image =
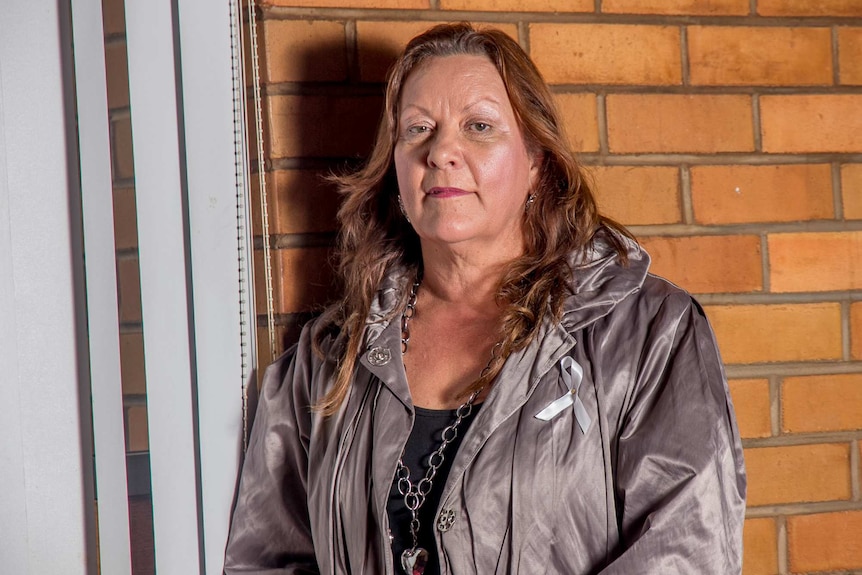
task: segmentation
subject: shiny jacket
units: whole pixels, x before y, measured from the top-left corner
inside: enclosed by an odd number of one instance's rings
[[[741,571],[741,540],[746,485],[740,440],[718,350],[703,311],[686,292],[648,273],[649,257],[630,241],[628,266],[623,266],[600,233],[588,257],[576,269],[577,291],[568,298],[561,322],[547,322],[529,347],[509,357],[455,457],[438,511],[455,520],[434,524],[442,574],[730,575]],[[413,409],[401,357],[399,321],[384,321],[410,280],[396,273],[386,280],[367,322],[365,350],[348,397],[336,415],[326,419],[308,409],[326,392],[335,367],[334,360],[313,354],[309,326],[294,349],[268,368],[242,476],[226,554],[226,574],[389,574],[394,569],[388,542],[387,498],[399,456],[412,428]],[[586,409],[587,422],[570,406],[546,422],[534,416],[570,390],[572,377],[565,378],[560,363],[568,355],[584,370],[576,400]]]

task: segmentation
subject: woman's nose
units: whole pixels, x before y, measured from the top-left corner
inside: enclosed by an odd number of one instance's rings
[[[443,169],[457,166],[461,160],[461,150],[457,139],[457,135],[450,130],[438,130],[429,141],[429,146],[427,156],[427,165],[432,168]]]

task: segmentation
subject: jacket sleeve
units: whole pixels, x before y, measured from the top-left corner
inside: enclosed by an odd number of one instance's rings
[[[300,359],[304,349],[310,354],[307,329],[298,348],[293,348],[267,369],[262,383],[261,394],[243,467],[227,544],[224,571],[226,575],[262,575],[319,574],[314,552],[307,503],[308,448],[311,418],[308,385],[309,362]]]
[[[744,517],[746,483],[741,445],[727,385],[714,336],[701,308],[685,293],[676,293],[667,297],[650,325],[647,342],[640,355],[636,381],[620,423],[614,473],[615,494],[621,543],[617,558],[601,571],[601,575],[662,574],[732,575],[741,573],[742,530]]]

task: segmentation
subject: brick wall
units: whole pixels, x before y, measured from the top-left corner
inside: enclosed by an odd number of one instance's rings
[[[267,179],[271,200],[277,316],[281,340],[293,338],[308,311],[328,299],[331,276],[325,263],[334,234],[335,194],[318,176],[367,154],[381,106],[381,83],[389,63],[406,40],[437,21],[464,20],[501,27],[526,47],[554,89],[576,148],[597,182],[600,205],[608,214],[629,225],[654,257],[654,270],[697,294],[713,323],[724,356],[746,449],[750,487],[745,537],[745,574],[840,572],[862,573],[862,498],[859,493],[862,426],[862,0],[274,0],[260,1]]]

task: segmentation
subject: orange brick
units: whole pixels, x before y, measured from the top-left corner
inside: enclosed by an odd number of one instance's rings
[[[757,13],[763,16],[845,16],[854,17],[862,16],[862,2],[857,0],[757,0]]]
[[[595,152],[599,150],[599,142],[597,116],[597,99],[595,94],[580,93],[576,94],[556,94],[555,100],[565,126],[571,148],[578,152]]]
[[[269,98],[269,128],[271,136],[271,154],[275,157],[331,157],[364,156],[370,151],[382,105],[382,99],[377,96],[349,96],[341,97],[291,96],[273,96]]]
[[[851,335],[851,354],[852,358],[858,360],[862,359],[862,302],[856,302],[851,305],[850,313]]]
[[[134,162],[131,123],[129,118],[122,118],[113,122],[113,156],[112,160],[113,174],[114,180],[134,178]]]
[[[844,374],[785,378],[782,387],[782,429],[786,432],[813,432],[862,429],[862,374]]]
[[[845,219],[862,219],[862,164],[844,164],[841,169],[841,173],[843,205],[843,213]]]
[[[440,0],[440,8],[446,10],[494,11],[529,12],[541,12],[545,11],[562,12],[593,12],[595,5],[594,0]]]
[[[862,131],[862,95],[778,95],[776,96],[761,96],[760,101],[764,151],[771,153],[839,152],[862,152],[862,142],[859,135]]]
[[[818,444],[776,447],[750,448],[745,450],[745,461],[748,479],[747,505],[753,506],[800,502],[847,500],[851,495],[849,443],[835,444]]]
[[[678,223],[681,219],[681,213],[679,191],[679,176],[677,168],[667,167],[600,166],[589,168],[595,180],[594,192],[602,213],[625,225],[641,225]]]
[[[862,567],[862,511],[845,511],[810,515],[792,516],[787,518],[789,556],[790,568],[793,573],[831,571],[845,569],[857,569]]]
[[[749,379],[745,380],[730,380],[729,385],[740,434],[743,438],[758,437],[767,437],[771,435],[771,419],[769,389],[769,382],[765,379]]]
[[[835,303],[815,303],[809,304],[737,305],[705,307],[717,337],[724,361],[731,364],[771,362],[785,362],[838,359],[842,358],[841,315],[840,305]]]
[[[830,165],[822,164],[804,164],[798,165],[750,166],[696,166],[691,169],[691,191],[695,221],[704,224],[718,224],[781,221],[800,221],[832,218],[834,214]]]
[[[602,12],[611,13],[657,14],[678,15],[748,15],[750,8],[748,0],[603,0],[601,6]]]
[[[851,28],[847,27],[840,27],[838,30],[839,54],[839,69],[840,83],[847,85],[858,85],[862,84],[862,27]]]
[[[531,56],[548,83],[568,84],[638,84],[657,85],[682,83],[679,28],[667,26],[644,26],[605,24],[530,24]]]
[[[271,190],[270,197],[273,206],[270,232],[282,234],[335,231],[337,227],[336,213],[341,201],[333,185],[326,182],[323,178],[326,172],[311,170],[287,170],[274,173],[275,188]]]
[[[831,31],[827,28],[796,27],[792,28],[768,27],[692,26],[688,29],[690,76],[692,84],[713,85],[813,85],[832,84],[832,60]]]
[[[125,27],[124,4],[123,0],[102,0],[102,8],[103,26],[105,35],[114,34],[120,34],[125,32]]]
[[[769,234],[768,243],[771,290],[777,292],[824,291],[862,289],[862,268],[855,264],[862,261],[862,232],[857,231],[853,232],[842,232]]]
[[[385,3],[381,0],[258,0],[257,4],[261,6],[308,7],[319,8],[343,7],[346,8],[366,8],[375,9],[384,8],[393,10],[400,9],[426,9],[430,7],[430,0],[385,0]]]
[[[614,153],[631,153],[646,152],[669,153],[677,152],[710,153],[754,150],[751,102],[749,96],[735,95],[643,95],[620,94],[607,96],[608,135],[610,151]]]
[[[118,294],[119,316],[120,322],[140,322],[142,318],[141,305],[140,278],[138,262],[138,258],[123,258],[118,260],[117,264],[118,284]]]
[[[360,21],[356,23],[358,51],[358,58],[361,80],[367,82],[380,82],[385,80],[388,69],[409,41],[440,22],[427,21],[411,22],[371,21]],[[494,24],[493,27],[501,30],[514,39],[518,39],[517,25],[512,24]]]
[[[642,244],[652,258],[651,271],[694,293],[726,293],[758,291],[762,289],[762,268],[760,238],[754,235],[729,236],[655,237],[642,238]]]
[[[134,188],[119,188],[114,190],[113,195],[113,206],[114,226],[115,248],[118,250],[135,248],[137,244],[136,210],[135,197],[135,192]]]
[[[123,394],[142,395],[146,393],[143,337],[141,333],[125,333],[120,335],[121,378]]]
[[[777,531],[774,519],[770,518],[745,519],[743,537],[743,575],[775,575],[778,571],[778,552]]]
[[[129,105],[128,64],[126,46],[125,42],[114,41],[105,45],[106,84],[108,99],[108,106],[113,109],[125,107]]]
[[[139,452],[148,450],[148,430],[147,409],[143,406],[134,406],[126,409],[127,445],[128,452]]]
[[[276,313],[293,313],[307,311],[327,303],[334,294],[333,274],[330,262],[330,248],[307,248],[271,250],[273,277],[273,296]],[[255,286],[258,309],[265,310],[266,297],[263,267],[263,250],[255,250]]]
[[[265,81],[269,83],[315,81],[338,81],[345,80],[347,76],[346,49],[344,22],[296,20],[264,20],[263,25],[265,60]]]

